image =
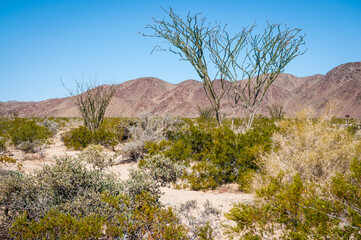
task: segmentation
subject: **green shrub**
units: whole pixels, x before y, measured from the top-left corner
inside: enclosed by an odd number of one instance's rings
[[[125,194],[133,201],[135,200],[137,196],[145,192],[147,192],[152,198],[158,202],[161,193],[158,184],[150,178],[149,174],[143,171],[135,170],[131,170],[130,173],[129,179],[125,180],[122,184],[122,189]]]
[[[23,119],[17,118],[11,122],[9,132],[10,137],[13,144],[22,150],[26,152],[34,152],[41,146],[47,143],[48,138],[52,135],[50,131],[47,127],[38,125],[34,120]]]
[[[68,148],[72,148],[75,150],[79,150],[84,148],[90,144],[93,143],[93,132],[89,130],[85,127],[83,126],[79,126],[81,127],[76,128],[69,132],[63,135],[63,141],[65,145]]]
[[[101,145],[105,147],[113,147],[126,138],[127,133],[127,129],[121,121],[117,119],[105,119],[99,128],[93,132],[85,127],[81,126],[76,128],[71,131],[64,134],[63,139],[64,144],[69,148],[72,148],[76,150],[80,150],[86,147],[91,144],[97,144]]]
[[[198,113],[198,120],[203,121],[208,121],[214,118],[215,112],[213,108],[211,107],[202,108],[199,106],[197,107]]]
[[[283,239],[361,239],[361,195],[360,191],[361,187],[361,161],[356,158],[351,165],[350,173],[346,174],[340,174],[333,178],[327,185],[311,183],[302,180],[300,174],[296,174],[290,182],[285,182],[282,172],[277,178],[271,177],[267,185],[257,191],[259,199],[252,204],[236,204],[226,216],[227,218],[235,223],[226,226],[228,235],[235,237],[237,236],[243,239],[258,239],[273,238],[277,233],[277,237]]]
[[[147,156],[139,162],[138,166],[145,169],[149,170],[150,177],[161,184],[161,186],[165,186],[170,183],[176,183],[176,181],[180,178],[183,173],[185,167],[182,165],[180,165],[171,161],[170,158],[164,156],[160,154],[156,154],[158,155]]]
[[[170,158],[174,162],[188,166],[191,161],[193,161],[190,171],[185,171],[182,178],[188,182],[191,188],[195,190],[211,188],[215,188],[223,184],[238,182],[243,189],[248,183],[248,179],[252,173],[258,169],[258,155],[262,152],[271,150],[272,144],[271,136],[276,129],[276,127],[272,120],[264,119],[256,124],[252,130],[242,134],[238,134],[227,127],[219,128],[210,128],[203,125],[196,126],[192,124],[186,130],[171,133],[169,136],[170,141],[162,141],[158,143],[148,143],[146,149],[149,155],[162,153],[166,157]]]
[[[10,230],[11,237],[15,239],[99,239],[102,235],[102,229],[106,220],[98,215],[92,215],[78,218],[62,212],[52,210],[38,221],[33,220],[29,220],[26,212],[17,218]]]
[[[252,204],[236,204],[226,216],[228,220],[232,220],[235,223],[226,226],[227,232],[230,237],[239,237],[243,239],[259,239],[272,238],[276,234],[279,239],[361,239],[361,160],[354,159],[347,174],[339,174],[326,183],[313,183],[302,180],[301,175],[297,173],[290,182],[284,182],[284,173],[280,173],[277,177],[270,177],[268,184],[257,190],[258,199]]]
[[[6,149],[6,140],[2,137],[0,137],[0,152],[4,152]]]

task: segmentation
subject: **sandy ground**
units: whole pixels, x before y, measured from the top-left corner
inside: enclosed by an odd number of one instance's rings
[[[179,209],[189,203],[196,203],[198,207],[193,211],[203,211],[205,204],[209,204],[220,213],[212,217],[213,227],[220,232],[221,222],[225,222],[224,213],[229,211],[234,203],[242,202],[245,203],[251,203],[254,199],[254,195],[240,192],[237,190],[237,186],[231,184],[215,190],[209,191],[194,191],[186,189],[182,189],[180,190],[169,187],[162,187],[161,190],[162,194],[160,200],[166,207],[170,206],[176,209]],[[77,151],[68,150],[61,141],[60,132],[52,139],[52,143],[38,153],[32,154],[27,154],[15,149],[10,149],[12,156],[22,164],[22,171],[29,172],[40,169],[45,165],[55,163],[54,157],[71,156],[75,156],[80,153]],[[116,174],[121,180],[126,180],[129,175],[129,170],[133,169],[137,169],[137,163],[132,162],[130,163],[126,163],[118,164],[107,169],[106,171]],[[201,216],[199,212],[185,217],[189,219],[191,215],[196,219]],[[13,165],[14,166],[6,166],[6,168],[15,170],[17,166]],[[224,236],[218,234],[217,239],[224,238]]]

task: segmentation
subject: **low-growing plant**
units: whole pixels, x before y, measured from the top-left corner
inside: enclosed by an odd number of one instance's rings
[[[59,122],[61,121],[57,120],[59,121],[55,121],[53,117],[53,119],[47,118],[45,118],[43,119],[39,121],[38,120],[38,125],[46,127],[51,133],[53,135],[54,135],[58,132],[60,124]]]
[[[114,164],[114,157],[112,156],[108,156],[107,154],[103,153],[104,148],[100,145],[88,145],[79,155],[79,159],[85,161],[93,166],[94,169],[97,169],[102,170]]]
[[[97,130],[92,131],[87,128],[83,126],[80,126],[68,132],[63,135],[63,142],[68,148],[72,148],[76,150],[80,150],[86,147],[91,144],[98,144],[107,147],[114,147],[124,139],[124,134],[127,134],[125,127],[124,129],[124,124],[120,124],[120,122],[115,120],[105,119],[101,125]],[[121,125],[123,127],[118,127]]]
[[[250,131],[241,134],[237,134],[226,126],[222,128],[210,128],[203,125],[196,126],[192,124],[187,128],[169,135],[170,141],[162,141],[158,143],[150,143],[145,147],[149,155],[160,153],[169,158],[174,162],[188,166],[191,161],[191,168],[183,173],[182,179],[189,183],[190,187],[195,190],[213,188],[215,188],[223,184],[231,183],[235,182],[239,183],[241,188],[245,188],[248,183],[248,179],[258,168],[258,158],[261,152],[270,150],[272,145],[271,136],[277,128],[272,120],[263,119],[261,124],[255,125]]]
[[[214,118],[214,113],[215,115],[214,109],[211,107],[201,108],[203,107],[198,106],[197,108],[198,112],[198,116],[199,120],[204,121],[210,120]]]
[[[284,114],[283,110],[283,106],[278,104],[272,104],[272,105],[267,107],[268,112],[271,118],[278,119],[279,119],[283,118]]]
[[[156,155],[147,156],[139,162],[138,166],[141,168],[147,169],[149,172],[150,177],[161,184],[161,186],[165,186],[169,184],[170,183],[176,183],[176,182],[182,175],[184,171],[185,167],[185,166],[172,161],[171,159],[160,154],[156,154]]]
[[[155,118],[148,115],[142,115],[138,120],[135,125],[129,127],[130,141],[123,146],[122,150],[124,154],[128,155],[128,158],[132,160],[137,160],[143,157],[145,152],[144,148],[148,142],[157,142],[166,139],[167,135],[171,132],[173,132],[180,128],[184,123],[180,119],[168,117],[160,118]]]
[[[0,153],[5,151],[7,147],[6,145],[6,141],[5,138],[1,137],[0,138]]]
[[[106,174],[99,170],[88,169],[77,159],[68,157],[59,159],[54,166],[46,166],[41,170],[29,175],[15,172],[7,172],[0,181],[0,220],[3,236],[18,239],[64,239],[93,239],[106,238],[115,239],[119,238],[126,239],[186,239],[186,229],[171,208],[165,209],[159,201],[160,193],[158,184],[150,179],[146,173],[141,171],[132,171],[128,180],[118,183],[113,175]]]
[[[220,239],[221,235],[221,230],[220,226],[216,224],[215,219],[220,215],[220,211],[214,207],[212,205],[208,200],[203,204],[201,205],[195,200],[191,200],[181,204],[175,208],[175,210],[182,220],[188,229],[188,236],[192,239],[210,240],[213,239]]]
[[[64,134],[62,138],[64,143],[68,148],[72,148],[75,150],[79,150],[84,148],[90,144],[93,143],[93,134],[90,130],[83,126],[79,126],[81,127],[76,128],[71,131]]]
[[[295,174],[289,183],[284,181],[284,177],[282,173],[276,177],[270,177],[268,184],[257,191],[258,199],[252,204],[236,204],[226,216],[228,220],[234,221],[233,223],[226,226],[226,233],[231,237],[242,239],[273,239],[276,237],[282,239],[361,239],[361,196],[360,192],[361,184],[361,161],[356,159],[352,162],[350,172],[346,174],[340,173],[325,184],[320,184],[312,183],[302,180],[301,174]]]
[[[136,196],[135,200],[131,200],[127,195],[120,195],[116,197],[106,194],[102,195],[102,201],[107,204],[107,208],[111,208],[115,213],[111,218],[105,213],[74,217],[69,214],[56,211],[51,211],[38,221],[28,219],[26,213],[17,218],[10,230],[12,237],[16,239],[41,239],[45,238],[58,239],[121,239],[186,239],[186,229],[181,223],[171,208],[165,209],[160,206],[146,191]]]
[[[3,228],[3,235],[7,234],[11,223],[21,214],[27,212],[27,219],[30,221],[34,220],[37,221],[45,216],[49,211],[53,209],[66,212],[76,216],[84,216],[93,213],[97,214],[106,211],[106,205],[100,201],[100,193],[107,192],[115,196],[121,193],[121,187],[113,175],[107,174],[99,170],[93,170],[89,169],[77,159],[69,157],[57,158],[55,165],[47,165],[42,169],[29,174],[25,174],[20,172],[3,172],[0,175],[0,217],[0,229]]]
[[[11,126],[9,132],[10,137],[13,144],[22,150],[26,152],[37,152],[38,148],[47,143],[48,139],[51,135],[50,131],[47,127],[38,125],[34,120],[23,119],[17,118],[11,122]]]
[[[160,197],[161,191],[160,193],[159,184],[153,180],[151,178],[148,173],[140,170],[131,170],[129,175],[129,179],[125,180],[122,184],[122,189],[125,194],[132,200],[135,200],[137,196],[145,192],[149,193],[154,200],[158,201]]]

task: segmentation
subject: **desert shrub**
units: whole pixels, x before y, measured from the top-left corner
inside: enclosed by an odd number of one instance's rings
[[[270,177],[268,184],[257,191],[258,199],[252,204],[236,204],[226,216],[228,220],[235,222],[226,226],[227,234],[231,237],[238,237],[241,239],[267,239],[276,237],[282,239],[361,239],[361,203],[360,199],[361,177],[360,173],[361,167],[361,161],[356,158],[351,165],[351,171],[345,175],[340,173],[329,181],[327,185],[311,183],[302,179],[300,174],[295,174],[289,182],[282,181],[284,177],[282,173],[276,177]]]
[[[53,210],[50,211],[38,221],[33,220],[29,220],[26,212],[17,218],[10,230],[11,237],[15,239],[99,239],[102,235],[102,230],[105,220],[105,219],[98,215],[92,215],[78,218],[74,217],[69,214]]]
[[[175,210],[180,218],[181,218],[188,230],[188,236],[192,239],[210,240],[213,239],[220,239],[221,235],[221,228],[216,223],[216,218],[222,213],[217,209],[207,200],[204,204],[200,205],[196,200],[190,200],[176,207]]]
[[[198,113],[198,119],[202,121],[206,121],[210,120],[214,118],[215,112],[213,108],[211,107],[209,107],[203,108],[199,106],[197,107]]]
[[[131,170],[130,172],[129,179],[125,180],[122,184],[122,189],[125,194],[132,200],[135,200],[137,196],[145,192],[147,192],[154,200],[158,201],[161,193],[159,188],[159,184],[152,180],[148,173],[143,171],[135,170]]]
[[[63,135],[63,141],[65,145],[69,148],[72,148],[76,150],[79,150],[84,148],[90,144],[93,143],[93,134],[90,130],[83,126],[79,126],[81,127],[76,128],[69,132]]]
[[[59,126],[60,126],[59,121],[55,121],[53,117],[53,119],[47,118],[45,118],[43,119],[39,121],[38,120],[38,125],[46,127],[51,133],[53,135],[54,135],[58,132]]]
[[[128,138],[129,130],[128,131],[129,126],[129,122],[125,120],[117,118],[105,118],[99,128],[95,131],[94,132],[94,142],[95,144],[99,144],[106,147],[113,147],[115,146],[122,141],[126,140]]]
[[[169,133],[175,131],[183,125],[183,123],[180,119],[168,117],[160,118],[154,118],[150,116],[146,115],[142,115],[137,121],[135,125],[129,127],[130,141],[124,145],[122,150],[124,154],[128,155],[129,159],[133,160],[137,160],[144,156],[144,149],[145,145],[149,142],[155,142],[160,141],[166,138]]]
[[[359,142],[354,139],[351,134],[344,129],[333,126],[327,116],[323,116],[318,119],[314,119],[310,117],[310,112],[306,110],[299,113],[296,118],[285,119],[279,122],[280,130],[272,136],[277,148],[273,151],[263,156],[261,160],[261,166],[263,171],[255,178],[255,185],[262,184],[262,180],[264,176],[271,176],[276,177],[280,171],[283,171],[286,180],[291,178],[298,172],[303,180],[312,181],[326,181],[337,173],[342,173],[346,172],[352,159],[359,154]]]
[[[88,145],[79,155],[79,159],[85,161],[93,166],[94,169],[97,169],[102,170],[110,166],[114,163],[114,157],[108,156],[107,154],[103,153],[103,147],[100,145]]]
[[[272,105],[267,107],[268,112],[271,118],[279,119],[283,118],[284,114],[283,110],[283,106],[281,105],[276,104],[272,104]]]
[[[260,153],[264,151],[269,151],[272,145],[271,137],[276,128],[274,122],[267,119],[263,119],[261,124],[255,125],[250,131],[241,134],[237,134],[226,126],[222,128],[210,128],[204,125],[200,125],[196,126],[192,124],[188,128],[181,131],[171,133],[169,136],[170,141],[165,141],[157,143],[149,143],[146,148],[149,155],[161,153],[175,162],[189,166],[189,163],[194,161],[189,171],[185,171],[182,178],[188,182],[191,188],[195,190],[211,188],[215,188],[223,184],[237,182],[243,188],[248,184],[247,180],[252,172],[258,169],[257,160]]]
[[[52,209],[66,212],[75,216],[82,215],[84,216],[93,213],[97,214],[106,210],[105,204],[100,201],[100,194],[104,192],[108,192],[114,195],[118,195],[122,188],[113,175],[106,174],[99,170],[93,170],[89,169],[77,159],[67,157],[56,159],[54,166],[46,165],[43,169],[30,174],[26,174],[18,172],[11,172],[5,173],[0,176],[0,215],[4,216],[0,221],[3,226],[4,231],[7,232],[9,226],[15,219],[20,214],[27,212],[27,219],[37,221],[42,218]]]
[[[347,131],[352,134],[354,134],[352,135],[356,134],[359,129],[359,125],[357,124],[351,124],[347,127]]]
[[[101,125],[96,131],[92,131],[87,128],[83,126],[80,126],[66,133],[63,137],[63,142],[68,148],[72,148],[76,150],[80,150],[86,147],[91,144],[98,144],[107,147],[113,147],[115,146],[124,139],[124,135],[127,134],[125,129],[124,124],[120,124],[118,120],[112,119],[105,119]]]
[[[10,126],[9,133],[12,143],[16,146],[22,150],[26,152],[36,152],[38,148],[47,143],[48,138],[52,135],[48,128],[44,126],[40,126],[38,123],[33,120],[23,119],[17,118],[12,121]]]
[[[16,160],[13,158],[6,155],[0,155],[0,163],[6,164],[8,163],[12,164],[10,163],[16,163]]]
[[[0,137],[0,152],[4,152],[6,149],[6,140],[2,137]]]
[[[74,217],[69,214],[62,213],[58,211],[51,211],[38,221],[30,221],[25,214],[18,218],[11,229],[11,235],[16,239],[40,239],[44,238],[59,239],[100,239],[98,238],[116,239],[186,239],[186,230],[171,209],[164,209],[158,204],[146,193],[139,194],[133,203],[127,196],[121,195],[117,197],[104,195],[102,199],[106,204],[116,212],[115,217],[109,219],[106,214],[94,214],[96,215]]]
[[[7,176],[9,180],[0,187],[5,186],[4,192],[0,194],[2,206],[12,218],[4,222],[8,224],[4,231],[10,230],[11,236],[16,239],[40,239],[44,238],[57,239],[92,239],[107,238],[141,239],[145,238],[164,239],[186,239],[186,229],[180,222],[178,218],[171,208],[165,209],[159,201],[160,193],[158,184],[151,180],[147,174],[141,171],[132,171],[128,180],[118,184],[112,175],[108,175],[98,170],[89,170],[76,159],[67,158],[55,165],[30,176],[18,173],[14,173],[18,178]],[[15,183],[12,178],[21,180]]]
[[[150,177],[161,184],[161,186],[165,186],[170,183],[174,183],[180,178],[183,173],[185,166],[172,161],[171,160],[171,159],[160,154],[155,154],[157,155],[146,156],[144,159],[140,160],[139,165],[137,165],[141,168],[147,169],[149,172]]]

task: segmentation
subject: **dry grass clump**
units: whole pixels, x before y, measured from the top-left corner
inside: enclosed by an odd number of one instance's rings
[[[308,109],[298,113],[295,118],[285,119],[279,122],[280,131],[276,132],[273,136],[275,147],[272,152],[264,155],[261,159],[261,164],[263,168],[263,172],[255,177],[254,186],[257,190],[260,184],[264,184],[264,181],[268,176],[275,177],[282,171],[286,181],[290,180],[295,174],[299,173],[302,179],[308,181],[327,181],[338,173],[345,173],[349,168],[350,163],[357,155],[360,144],[345,129],[338,128],[331,125],[331,115],[324,115],[317,119],[311,117],[313,112]]]

